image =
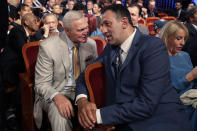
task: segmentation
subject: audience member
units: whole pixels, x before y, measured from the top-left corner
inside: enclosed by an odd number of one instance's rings
[[[18,74],[25,71],[25,67],[22,55],[22,49],[23,45],[32,40],[31,39],[30,37],[32,32],[38,30],[38,27],[36,18],[32,13],[28,13],[23,16],[23,17],[20,25],[17,26],[12,29],[8,37],[8,42],[4,49],[3,53],[1,55],[1,60],[0,64],[2,71],[2,78],[3,82],[10,86],[15,87],[18,91],[19,89],[19,78]],[[18,96],[17,92],[13,92],[7,99],[8,101],[6,104],[6,118],[8,125],[8,127],[12,129],[16,129],[16,121],[21,116],[16,116],[16,112],[18,109],[16,108],[17,102],[17,96]]]
[[[87,7],[86,14],[92,14],[93,15],[94,14],[93,9],[93,1],[92,0],[88,0],[87,3]]]
[[[192,8],[188,10],[189,21],[186,25],[187,28],[189,32],[189,37],[185,45],[184,46],[183,50],[189,53],[189,55],[190,55],[193,66],[197,66],[197,46],[196,41],[197,43],[196,39],[197,35],[197,7],[192,7]]]
[[[187,11],[191,8],[196,6],[197,5],[193,2],[190,2],[187,7]]]
[[[93,7],[94,15],[95,16],[96,16],[98,28],[100,28],[101,24],[101,11],[102,7],[101,3],[94,3]]]
[[[52,13],[54,13],[57,17],[59,22],[62,22],[63,16],[62,14],[63,10],[61,6],[59,5],[61,4],[57,4],[53,5],[52,9]]]
[[[70,11],[63,17],[63,23],[65,31],[60,33],[43,41],[40,45],[37,61],[35,69],[35,94],[34,115],[35,121],[38,128],[40,128],[42,123],[42,109],[48,113],[48,117],[52,127],[52,131],[71,131],[73,127],[71,121],[71,119],[74,115],[73,105],[71,104],[74,99],[75,95],[74,88],[75,90],[75,82],[77,78],[81,71],[83,71],[89,62],[97,57],[97,53],[96,44],[94,40],[88,38],[88,26],[87,19],[80,13],[76,11]]]
[[[140,24],[138,24],[138,22],[140,19],[140,15],[142,11],[140,6],[136,4],[133,4],[129,6],[128,9],[130,13],[131,18],[133,25],[139,29],[139,31],[143,33],[143,34],[147,34],[148,36],[149,32],[149,31],[147,27]]]
[[[103,8],[108,6],[111,5],[112,5],[112,0],[104,0],[102,1],[103,3]]]
[[[154,36],[159,37],[160,31],[162,28],[167,22],[167,21],[163,19],[158,19],[160,20],[156,20],[153,25],[154,30],[156,34],[156,35]]]
[[[74,5],[73,10],[74,10],[79,12],[83,14],[85,14],[85,7],[82,3],[78,2]]]
[[[12,5],[10,0],[6,0],[8,1],[8,5],[6,6],[8,6],[8,10],[9,22],[11,22],[15,20],[16,19],[18,19],[17,10],[17,8],[13,5]]]
[[[62,27],[58,26],[58,20],[55,14],[49,13],[47,14],[45,14],[43,19],[44,25],[43,23],[43,27],[42,27],[36,32],[34,36],[35,40],[36,41],[43,40],[49,37],[50,36],[52,36],[59,33],[60,31],[61,33],[64,29]]]
[[[148,4],[148,8],[147,13],[148,13],[148,17],[158,17],[158,13],[156,9],[156,1],[154,0],[150,0]]]
[[[75,2],[73,0],[69,0],[67,6],[68,11],[69,10],[73,10],[73,9]]]
[[[3,51],[4,47],[6,44],[7,35],[8,27],[8,5],[7,0],[1,0],[0,3],[0,14],[2,21],[1,19],[0,30],[0,62],[2,62],[1,59],[1,54]],[[2,78],[2,70],[0,67],[0,130],[3,131],[4,131],[4,127],[5,123],[4,124],[5,119],[4,116],[5,118],[4,113],[5,115],[4,110],[4,106],[5,102],[4,95],[4,88]]]
[[[174,4],[176,5],[176,9],[172,12],[174,13],[173,16],[177,18],[180,22],[185,22],[186,20],[185,14],[186,15],[184,10],[182,8],[182,3],[179,1],[178,1]]]
[[[185,52],[181,51],[182,48],[185,43],[186,39],[187,41],[188,32],[187,28],[181,23],[176,21],[172,21],[168,23],[163,27],[163,28],[160,35],[161,39],[163,39],[166,44],[170,60],[170,67],[171,81],[174,87],[180,96],[184,93],[191,89],[196,89],[197,87],[195,79],[197,78],[197,67],[193,68],[189,55]],[[197,131],[197,110],[190,105],[186,105],[188,106],[185,106],[185,110],[191,123],[193,130],[193,131]]]
[[[32,12],[30,7],[28,5],[24,4],[20,4],[18,8],[18,12],[19,18],[14,20],[14,21],[9,24],[9,31],[14,27],[20,25],[21,25],[22,16],[26,14],[27,13],[31,13]]]
[[[96,16],[89,14],[84,15],[88,18],[89,35],[87,35],[91,37],[92,36],[98,36],[103,38],[104,40],[104,35],[103,34],[100,30],[97,25]]]
[[[84,74],[81,74],[77,82],[76,93],[76,100],[78,107],[78,116],[80,124],[85,128],[93,128],[95,123],[106,125],[114,125],[116,130],[125,131],[135,130],[140,131],[144,130],[149,131],[164,131],[168,130],[179,131],[191,131],[186,115],[183,110],[183,106],[179,100],[176,92],[171,85],[170,80],[169,59],[165,44],[158,38],[148,35],[144,35],[134,28],[132,24],[129,11],[124,7],[120,5],[113,5],[107,7],[104,11],[102,20],[103,24],[103,32],[109,42],[100,56],[96,61],[100,62],[104,65],[106,73],[106,106],[100,109],[97,109],[95,104],[88,101],[87,95],[88,95],[84,79]]]

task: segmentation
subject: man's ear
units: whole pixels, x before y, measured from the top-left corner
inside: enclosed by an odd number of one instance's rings
[[[28,20],[24,20],[24,25],[27,26],[29,25],[29,21]]]
[[[127,28],[127,27],[129,23],[128,18],[124,17],[121,19],[123,29]]]
[[[64,29],[67,35],[68,34],[70,33],[70,29],[69,29],[65,27],[64,28]]]

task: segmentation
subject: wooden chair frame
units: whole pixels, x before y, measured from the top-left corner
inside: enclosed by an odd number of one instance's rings
[[[95,102],[95,97],[92,89],[91,86],[89,76],[90,78],[90,73],[92,70],[101,68],[104,66],[99,62],[95,62],[97,63],[94,63],[90,65],[86,68],[85,74],[85,78],[86,84],[88,91],[90,99],[90,102],[97,104]],[[107,126],[102,125],[98,124],[100,125],[96,125],[96,128],[98,128],[98,130],[103,131],[101,130],[112,131],[116,128],[115,127],[111,125]]]

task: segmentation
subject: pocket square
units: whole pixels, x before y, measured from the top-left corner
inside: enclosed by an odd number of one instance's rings
[[[93,60],[93,56],[88,56],[87,58],[86,56],[85,62],[87,62]]]

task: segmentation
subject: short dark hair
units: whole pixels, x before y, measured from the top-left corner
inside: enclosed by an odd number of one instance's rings
[[[132,27],[133,25],[133,24],[131,20],[130,14],[127,8],[122,5],[118,4],[114,4],[110,5],[104,8],[104,10],[102,12],[103,15],[105,12],[109,10],[115,13],[116,15],[116,19],[121,19],[119,18],[127,17],[129,22]]]
[[[73,10],[77,10],[76,11],[80,10],[84,10],[85,12],[85,7],[82,3],[78,2],[74,4]]]
[[[18,12],[25,9],[25,7],[30,7],[26,4],[20,4],[17,8],[17,12]]]
[[[142,14],[142,8],[137,4],[132,4],[128,6],[128,8],[131,7],[129,8],[137,7],[139,11],[139,16],[143,15]]]

